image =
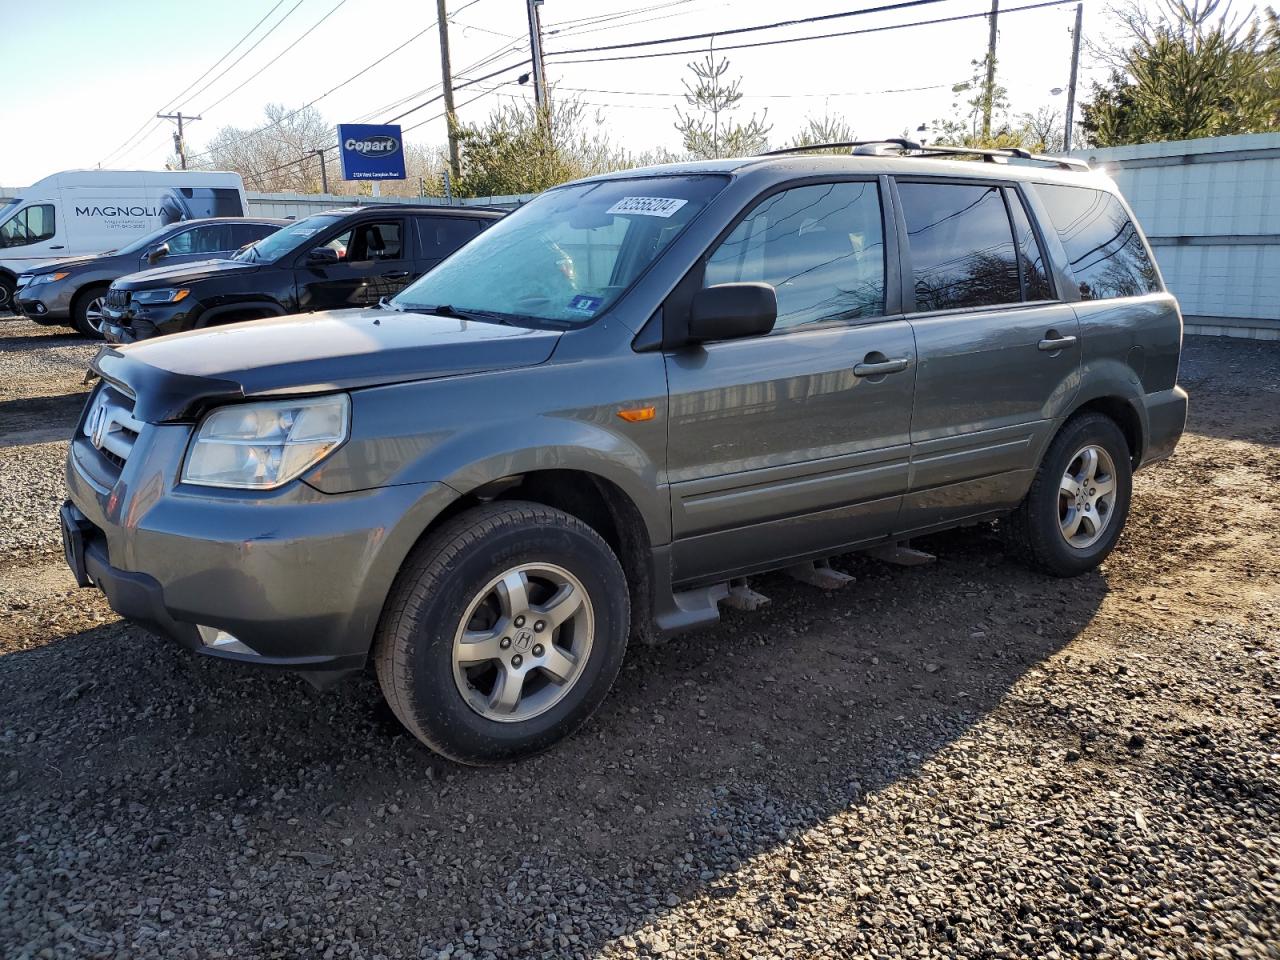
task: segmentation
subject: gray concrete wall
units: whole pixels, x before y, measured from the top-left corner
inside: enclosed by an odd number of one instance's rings
[[[1110,173],[1133,208],[1153,248],[1166,283],[1180,301],[1189,332],[1272,339],[1280,339],[1280,132],[1080,150],[1071,153]]]

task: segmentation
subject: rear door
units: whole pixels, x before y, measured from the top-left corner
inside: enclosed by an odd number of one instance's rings
[[[339,262],[315,266],[306,262],[307,252],[303,252],[296,267],[297,285],[301,310],[335,309],[376,305],[382,297],[393,296],[406,286],[413,276],[413,263],[408,250],[405,218],[397,216],[364,221],[335,231],[314,246],[328,245],[339,252]]]
[[[909,280],[903,292],[919,358],[911,432],[911,478],[898,529],[906,534],[1015,505],[1025,493],[1040,453],[1078,387],[1080,348],[1075,312],[1057,298],[1043,252],[1043,242],[1029,220],[1018,187],[987,179],[971,181],[898,177],[895,185],[901,212],[903,275]]]
[[[896,238],[885,230],[880,196],[887,182],[869,178],[802,184],[766,194],[708,254],[695,287],[742,281],[765,281],[776,289],[780,315],[772,335],[680,349],[667,355],[669,393],[668,466],[672,495],[675,576],[680,582],[775,566],[784,560],[876,540],[893,529],[907,481],[915,349],[910,325],[901,317],[896,283],[885,283],[896,267]]]
[[[425,273],[481,232],[484,226],[484,221],[458,217],[434,216],[415,216],[414,220],[418,244],[414,265],[419,274]]]

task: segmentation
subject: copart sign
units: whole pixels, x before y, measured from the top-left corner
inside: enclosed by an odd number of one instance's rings
[[[337,127],[343,180],[363,180],[406,179],[406,174],[400,125],[342,124]]]

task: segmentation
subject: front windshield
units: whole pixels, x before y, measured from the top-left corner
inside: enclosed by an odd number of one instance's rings
[[[446,306],[461,314],[493,315],[516,322],[523,320],[546,321],[556,326],[583,326],[614,303],[725,185],[728,178],[717,175],[651,177],[577,184],[549,191],[488,229],[390,301],[394,309],[423,310]]]
[[[327,230],[342,219],[342,215],[328,214],[317,214],[298,221],[271,234],[234,255],[232,259],[253,262],[273,262],[301,246],[307,241]]]
[[[172,231],[172,225],[166,225],[121,248],[115,252],[119,254],[131,254],[138,253],[161,240],[164,236]]]

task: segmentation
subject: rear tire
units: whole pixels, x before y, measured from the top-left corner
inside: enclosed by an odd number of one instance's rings
[[[629,632],[630,614],[628,585],[616,555],[592,528],[564,512],[531,502],[507,501],[476,507],[450,520],[411,551],[391,591],[374,644],[375,667],[385,699],[404,726],[431,749],[458,762],[477,765],[502,763],[544,751],[577,730],[603,701],[621,666]]]
[[[1122,431],[1113,420],[1099,413],[1086,413],[1067,421],[1049,446],[1023,503],[1001,524],[1010,550],[1035,569],[1057,577],[1074,577],[1096,568],[1114,548],[1123,531],[1131,500],[1132,471],[1131,452]]]
[[[103,339],[102,326],[102,306],[109,287],[100,285],[86,288],[78,292],[73,299],[71,314],[75,329],[90,339]]]
[[[5,316],[16,311],[14,301],[14,297],[16,289],[16,283],[14,279],[8,276],[0,275],[0,316]]]

